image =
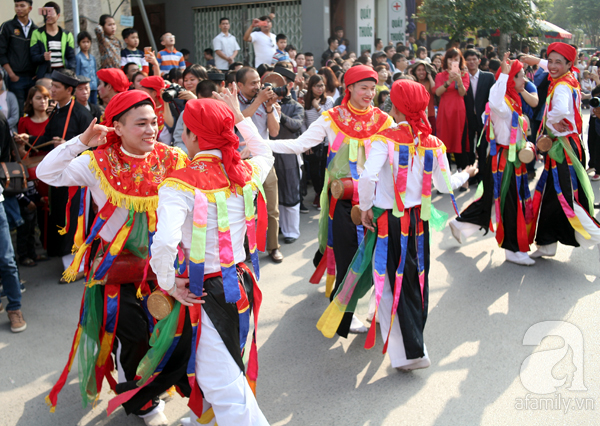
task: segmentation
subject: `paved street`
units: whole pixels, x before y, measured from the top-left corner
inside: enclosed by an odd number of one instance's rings
[[[597,248],[588,250],[560,246],[556,258],[539,261],[531,268],[504,263],[504,252],[499,249],[492,234],[471,238],[460,247],[448,230],[432,233],[429,316],[424,336],[432,363],[429,369],[403,374],[391,368],[379,334],[375,349],[364,350],[365,335],[327,339],[314,326],[329,302],[324,295],[324,285],[310,285],[307,280],[313,271],[312,258],[316,248],[317,211],[310,207],[311,214],[301,216],[303,236],[292,245],[282,244],[285,261],[278,266],[264,256],[261,270],[263,299],[258,336],[260,370],[258,382],[258,402],[272,425],[522,425],[597,424],[600,392],[599,252]],[[0,315],[0,425],[143,425],[142,421],[119,410],[107,419],[105,410],[110,396],[105,390],[95,407],[82,408],[75,364],[53,415],[43,401],[65,364],[76,325],[83,284],[57,285],[62,265],[56,259],[33,268],[21,268],[28,289],[23,296],[23,311],[29,327],[23,334],[11,334],[6,314]],[[564,347],[562,338],[550,335],[539,347],[522,345],[526,329],[537,323],[551,320],[565,320],[577,326],[583,335],[583,380],[587,391],[569,391],[582,352],[575,345],[562,352],[548,367],[558,383],[556,392],[539,396],[523,387],[519,374],[523,361],[534,352]],[[187,411],[185,401],[177,395],[167,404],[166,413],[174,426]],[[432,193],[436,208],[452,214],[450,198]],[[474,197],[474,186],[467,192],[458,194],[459,209]],[[359,307],[359,317],[366,318],[366,302]],[[556,404],[537,404],[543,398],[551,398]],[[593,182],[597,199],[599,183]],[[540,377],[550,373],[541,369]]]

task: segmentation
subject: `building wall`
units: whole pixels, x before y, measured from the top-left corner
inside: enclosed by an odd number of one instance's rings
[[[14,16],[14,0],[0,0],[0,11],[2,11],[0,22],[3,22],[12,19]],[[42,6],[47,1],[36,1],[33,6],[34,6],[32,11],[30,14],[30,19],[38,26],[43,25],[43,21],[42,16],[38,14],[38,8]],[[64,13],[63,0],[53,0],[61,7],[61,15],[58,22],[59,26],[65,28],[65,18]],[[71,0],[66,0],[69,2]]]

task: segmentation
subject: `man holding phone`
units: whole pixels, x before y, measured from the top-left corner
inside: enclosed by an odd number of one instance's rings
[[[64,30],[57,24],[60,14],[60,6],[54,2],[47,2],[44,7],[39,9],[40,14],[44,16],[45,25],[33,31],[31,36],[30,49],[31,58],[34,64],[37,65],[37,78],[41,78],[55,70],[66,68],[74,71],[76,68],[76,59],[74,47],[74,39],[72,33]]]
[[[8,75],[8,90],[16,95],[19,107],[19,115],[22,116],[24,104],[26,98],[29,90],[34,84],[35,68],[31,60],[29,47],[32,32],[38,28],[29,17],[32,7],[32,0],[15,0],[14,5],[15,14],[14,19],[4,22],[0,28],[0,65],[4,68]]]
[[[253,19],[251,24],[244,34],[244,41],[253,43],[253,45],[255,56],[255,68],[262,64],[271,64],[272,59],[276,52],[276,38],[275,34],[271,33],[272,25],[272,15],[267,16],[263,16],[257,19]],[[255,28],[259,28],[261,31],[254,31]]]

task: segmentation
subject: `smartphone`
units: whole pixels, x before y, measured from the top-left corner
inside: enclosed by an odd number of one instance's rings
[[[144,54],[147,54],[152,53],[152,47],[144,47]]]
[[[40,7],[42,8],[38,8],[38,13],[39,15],[48,16],[56,16],[56,12],[54,8],[52,7]]]
[[[459,71],[459,62],[452,62],[451,65],[451,71],[458,73]]]
[[[263,27],[267,27],[269,23],[266,19],[265,21],[259,21],[258,26]]]

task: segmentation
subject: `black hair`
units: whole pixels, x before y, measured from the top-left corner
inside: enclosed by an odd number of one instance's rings
[[[236,72],[232,71],[228,71],[227,75],[226,73],[225,81],[226,85],[237,82],[236,81]]]
[[[113,122],[118,121],[124,124],[121,120],[127,113],[134,109],[136,109],[145,105],[148,105],[154,108],[154,106],[151,100],[149,99],[145,99],[141,101],[136,103],[130,107],[126,109],[117,115],[113,118]]]
[[[335,37],[329,37],[327,41],[328,43],[328,45],[330,45],[336,41],[337,41],[337,38]]]
[[[400,45],[402,46],[397,46],[396,49],[397,53],[403,53],[408,50],[410,49],[406,46]]]
[[[306,69],[307,73],[312,70],[315,70],[316,73],[316,69],[315,66],[311,66]]]
[[[382,39],[380,38],[375,38],[375,39],[374,45],[376,46],[380,43],[378,42],[382,42]]]
[[[51,1],[46,3],[45,3],[43,7],[50,7],[54,8],[58,16],[61,12],[60,7],[56,2]]]
[[[501,65],[501,61],[497,59],[490,59],[489,62],[489,70],[495,73],[500,67]]]
[[[471,44],[467,44],[466,46],[466,50],[473,49],[475,48],[475,45],[470,43]]]
[[[287,36],[285,34],[281,33],[279,34],[277,34],[276,38],[276,42],[280,41],[281,40],[287,40]]]
[[[188,49],[184,48],[183,48],[179,50],[182,54],[183,56],[187,55],[191,53]]]
[[[87,38],[88,39],[92,42],[92,38],[91,34],[86,31],[82,31],[78,34],[77,39],[77,44],[79,45],[81,42],[82,41]]]
[[[133,34],[137,34],[138,32],[136,29],[132,28],[127,28],[123,29],[121,34],[123,39],[125,40],[127,38],[131,35]]]
[[[390,96],[388,95],[391,93],[387,90],[382,90],[377,96],[377,100],[379,105],[382,105],[382,97],[386,95]]]
[[[416,53],[417,57],[420,53],[424,52],[427,53],[427,49],[425,47],[421,46],[417,48]]]
[[[481,59],[480,67],[485,66],[488,64],[488,58],[484,56],[482,56]]]
[[[224,20],[230,21],[229,18],[225,17],[221,17],[223,18],[220,18],[219,22],[219,26]]]
[[[367,65],[368,61],[368,60],[367,56],[363,55],[362,55],[356,59],[355,63],[364,64],[362,65]]]
[[[206,71],[205,68],[200,65],[196,64],[194,64],[189,67],[188,67],[183,71],[182,78],[185,79],[185,78],[188,74],[192,74],[200,80],[204,80],[208,79],[208,76]]]
[[[242,65],[243,67],[243,63],[241,62],[233,62],[233,63],[229,65],[229,70],[233,70],[238,66]]]
[[[273,66],[266,64],[260,64],[256,69],[256,70],[261,78],[265,73],[269,71],[273,71]]]
[[[392,63],[395,65],[397,61],[398,61],[403,58],[407,58],[406,57],[404,54],[400,53],[397,53],[393,55],[392,59]]]
[[[477,56],[478,59],[481,59],[481,53],[478,51],[474,49],[469,49],[465,51],[464,58],[466,59],[470,56]]]
[[[128,68],[133,65],[134,66],[135,66],[138,71],[139,69],[139,65],[133,62],[127,62],[122,68],[123,72],[126,74],[127,74]]]
[[[177,83],[177,79],[178,80],[183,78],[183,73],[181,69],[177,68],[172,68],[168,73],[166,77],[167,81],[168,80],[172,83]]]
[[[31,0],[14,0],[14,3],[23,2],[27,2],[31,7],[33,3],[33,1]]]
[[[106,23],[107,19],[111,18],[115,19],[109,14],[104,14],[100,16],[99,21],[100,26],[102,26],[103,27]]]
[[[240,83],[245,84],[247,78],[247,74],[252,71],[257,71],[253,68],[249,67],[243,67],[236,72],[236,82]]]
[[[218,91],[217,85],[214,81],[210,80],[202,80],[196,87],[196,96],[203,98],[212,98],[212,93]]]
[[[308,56],[310,56],[314,58],[314,54],[310,52],[306,52],[304,53],[305,57]]]
[[[292,44],[288,44],[285,49],[286,52],[293,51],[291,50],[297,51],[296,47],[293,45]]]
[[[211,48],[206,48],[205,50],[204,48],[204,53],[207,53],[212,56],[214,55],[213,49]]]
[[[263,16],[262,16],[258,18],[261,21],[267,21],[267,20],[271,22],[272,22],[271,18],[267,15]]]
[[[388,46],[390,45],[386,46],[385,45],[384,49],[383,49],[386,54],[390,51],[388,50],[395,49],[395,47],[393,46]]]

